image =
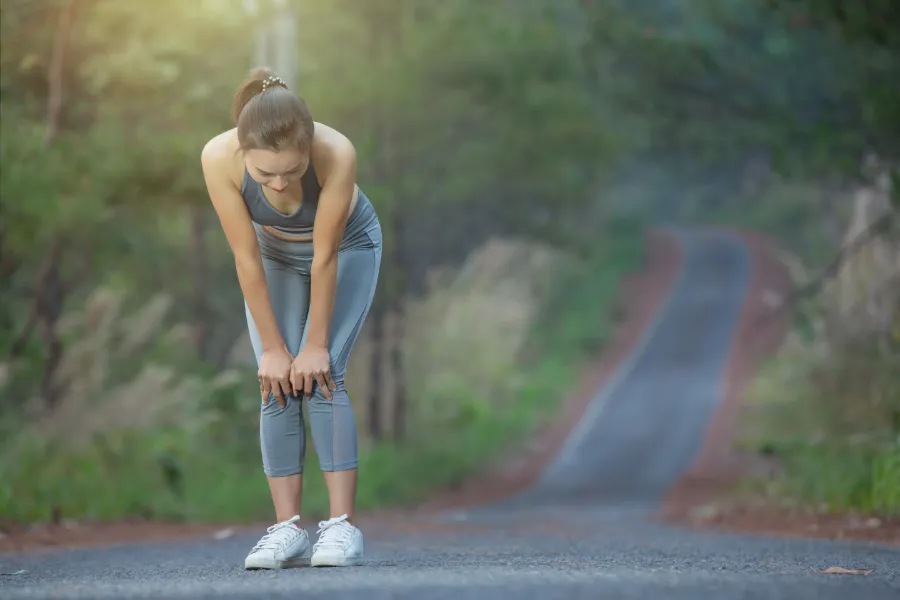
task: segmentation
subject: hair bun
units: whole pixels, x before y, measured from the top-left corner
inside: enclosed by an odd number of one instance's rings
[[[244,107],[256,96],[274,87],[289,88],[284,80],[279,76],[269,67],[261,66],[251,70],[248,77],[235,95],[232,108],[232,117],[235,123],[236,123]]]

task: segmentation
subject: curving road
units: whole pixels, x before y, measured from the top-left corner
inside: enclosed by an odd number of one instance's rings
[[[692,232],[679,234],[686,254],[679,281],[639,348],[597,397],[557,458],[533,487],[503,502],[468,511],[365,525],[368,563],[360,568],[327,570],[306,568],[277,572],[244,572],[241,561],[260,533],[224,540],[141,544],[16,556],[0,555],[0,572],[27,571],[18,576],[0,576],[0,598],[263,598],[396,599],[646,599],[875,600],[900,598],[900,550],[875,545],[704,534],[655,524],[650,518],[664,490],[688,465],[697,449],[719,394],[719,380],[751,270],[749,255],[742,243],[721,233]],[[875,570],[870,576],[821,575],[817,572],[832,565]]]

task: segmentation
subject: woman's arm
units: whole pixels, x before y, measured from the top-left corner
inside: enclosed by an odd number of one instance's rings
[[[256,234],[243,199],[228,174],[232,166],[233,154],[219,138],[214,138],[204,148],[201,154],[201,162],[208,192],[234,256],[237,275],[241,290],[261,339],[264,352],[285,347],[272,309]]]
[[[307,345],[327,349],[333,308],[337,274],[337,255],[349,215],[349,211],[356,185],[356,153],[351,141],[335,130],[318,123],[316,127],[316,140],[313,151],[317,172],[321,179],[322,185],[313,231],[313,244],[314,256],[311,268],[310,308],[308,321]]]

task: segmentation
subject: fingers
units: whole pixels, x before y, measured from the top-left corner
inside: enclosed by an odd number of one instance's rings
[[[284,408],[287,402],[286,398],[290,391],[290,383],[285,379],[275,379],[272,385],[273,392],[280,406]]]
[[[287,378],[282,379],[278,378],[268,377],[260,374],[260,392],[263,405],[267,405],[269,401],[270,395],[273,395],[283,409],[286,405],[286,396],[291,392],[291,385]]]
[[[313,390],[314,377],[310,374],[303,374],[303,390],[305,398],[309,398],[312,396]]]
[[[330,401],[332,397],[331,391],[326,383],[326,375],[322,373],[317,373],[314,378],[316,383],[318,384],[320,390],[325,398]]]
[[[337,391],[337,386],[332,377],[329,369],[322,370],[317,372],[307,372],[302,365],[293,364],[287,379],[283,384],[285,394],[292,393],[297,399],[309,399],[313,394],[314,389],[316,385],[321,389],[321,393],[330,402],[333,398],[332,392]],[[272,393],[277,393],[274,389]]]
[[[291,390],[294,396],[299,399],[303,398],[306,376],[303,372],[292,369],[290,376],[290,380]]]
[[[292,369],[289,375],[289,380],[291,391],[295,398],[299,398],[299,390],[303,387],[300,385],[298,385],[299,377],[297,373]]]
[[[271,387],[267,379],[263,378],[260,374],[260,388],[261,400],[264,405],[267,405],[269,400],[269,395],[271,391]]]

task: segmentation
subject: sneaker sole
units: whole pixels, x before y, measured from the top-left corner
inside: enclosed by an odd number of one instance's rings
[[[293,559],[284,561],[261,559],[245,560],[245,570],[277,570],[309,566],[311,561],[310,557],[300,557]]]
[[[327,557],[319,557],[313,556],[310,561],[310,565],[313,567],[340,567],[357,566],[361,565],[363,561],[363,557],[339,557],[333,556]]]

